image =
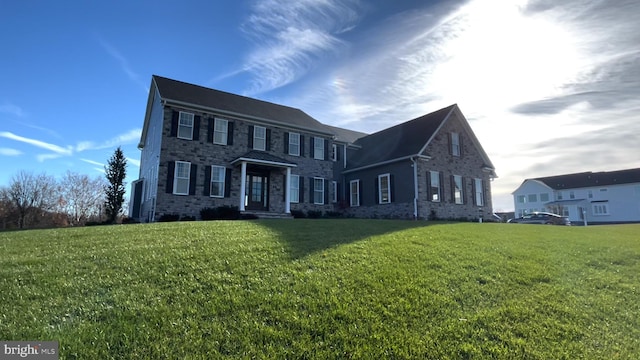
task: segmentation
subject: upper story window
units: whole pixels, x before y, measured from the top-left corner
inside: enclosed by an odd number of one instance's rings
[[[351,207],[355,207],[360,206],[360,180],[353,180],[351,181],[350,182],[350,205]]]
[[[453,175],[452,179],[453,179],[452,183],[453,187],[453,195],[455,203],[456,204],[463,204],[464,202],[464,198],[463,183],[462,176],[458,175]]]
[[[549,194],[547,193],[542,193],[539,195],[540,199],[541,202],[545,202],[549,201]]]
[[[455,132],[451,132],[451,154],[454,156],[460,156],[461,154],[460,139],[459,133]]]
[[[300,134],[298,133],[289,133],[288,152],[289,155],[298,156],[300,156]]]
[[[598,216],[609,215],[608,202],[593,202],[592,205],[593,214]]]
[[[592,190],[588,190],[588,197],[589,199],[593,198],[593,192]]]
[[[228,141],[228,130],[229,124],[228,120],[215,118],[214,127],[214,133],[213,142],[214,144],[227,145]]]
[[[319,160],[324,160],[324,139],[320,137],[314,137],[314,148],[313,146],[314,152],[314,159]]]
[[[253,149],[256,150],[260,150],[264,151],[266,148],[266,128],[261,126],[254,126],[253,141]]]
[[[529,194],[528,197],[528,202],[532,203],[533,202],[537,202],[537,194]]]
[[[574,191],[570,191],[569,194],[569,198],[571,199],[575,199],[575,193]]]
[[[180,195],[188,195],[189,193],[190,176],[191,168],[191,163],[187,162],[179,161],[175,161],[174,183],[173,194]]]
[[[522,204],[526,203],[526,196],[524,195],[517,195],[517,202]]]
[[[391,203],[391,193],[390,178],[390,174],[384,174],[378,176],[378,203],[383,204]]]
[[[331,160],[334,161],[334,162],[338,160],[338,149],[336,144],[332,144],[331,153]]]
[[[441,202],[441,194],[440,173],[437,171],[430,171],[429,174],[430,179],[429,180],[429,200],[433,202]]]
[[[556,200],[563,200],[563,195],[562,191],[558,191],[556,195]]]
[[[194,121],[194,114],[180,111],[179,116],[177,136],[178,138],[191,140],[193,139]]]
[[[221,166],[212,166],[211,171],[210,196],[213,197],[220,197],[220,198],[224,197],[225,191],[225,180],[226,168]]]

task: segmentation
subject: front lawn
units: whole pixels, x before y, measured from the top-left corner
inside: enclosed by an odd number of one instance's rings
[[[227,221],[167,223],[7,232],[0,233],[0,340],[59,340],[61,359],[184,358],[306,358],[549,359],[634,359],[640,352],[640,225],[572,227],[502,224],[448,223],[372,220],[296,220]]]

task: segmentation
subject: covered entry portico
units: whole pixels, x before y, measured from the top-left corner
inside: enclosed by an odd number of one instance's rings
[[[290,214],[290,197],[291,169],[297,166],[296,164],[261,151],[251,151],[230,162],[233,165],[240,165],[241,170],[240,183],[239,209],[241,212],[248,211],[269,211],[271,201],[273,197],[271,193],[272,183],[275,177],[272,170],[280,170],[285,169],[285,174],[283,187],[284,195],[284,202],[283,213]]]

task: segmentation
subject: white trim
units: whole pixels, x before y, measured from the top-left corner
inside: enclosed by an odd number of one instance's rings
[[[300,175],[296,174],[291,174],[290,176],[289,185],[290,193],[289,202],[292,203],[299,203],[300,199]],[[294,200],[292,195],[295,194],[296,199]],[[294,185],[295,183],[295,187],[294,189]],[[296,190],[294,191],[291,190]]]
[[[391,192],[392,191],[391,186],[391,178],[389,173],[385,173],[385,174],[378,175],[377,179],[378,183],[378,204],[390,204],[392,195]],[[382,179],[386,177],[387,179],[387,201],[383,202],[383,198]]]
[[[238,162],[245,162],[249,163],[258,164],[270,165],[276,167],[281,167],[288,168],[297,167],[297,165],[296,164],[288,163],[284,163],[265,160],[253,159],[252,158],[240,157],[231,162],[232,166],[233,165]]]
[[[332,190],[331,199],[332,203],[337,203],[338,199],[337,201],[338,196],[337,181],[333,181],[331,182],[332,186]]]
[[[195,124],[195,116],[194,114],[189,112],[179,111],[178,122],[176,130],[176,137],[181,139],[192,140],[193,140],[193,136]],[[181,127],[186,128],[190,128],[190,133],[189,137],[180,136],[180,131]],[[183,120],[183,115],[187,116],[190,115],[191,117],[191,125],[181,125],[181,121]],[[190,120],[185,118],[184,120]]]
[[[325,160],[325,139],[321,137],[314,136],[314,151],[313,158],[316,160]],[[318,151],[319,147],[321,148],[321,151]]]
[[[252,149],[261,151],[265,151],[266,150],[267,138],[267,131],[266,127],[257,125],[254,125],[253,132],[253,144]],[[258,137],[257,134],[257,130],[260,129],[263,131],[264,137]],[[257,140],[262,140],[262,147],[257,147]]]
[[[411,155],[398,158],[392,159],[386,161],[368,165],[343,171],[343,174],[345,174],[353,172],[367,169],[371,168],[401,161],[406,160],[410,160],[413,158],[417,158],[423,160],[428,161],[432,158],[430,156],[422,155],[417,155],[413,154],[415,155]]]
[[[357,180],[351,180],[349,183],[349,203],[350,207],[359,207],[360,205],[360,179],[355,179]],[[356,186],[356,191],[357,203],[356,201],[354,205],[353,197],[354,199],[353,187],[352,187],[354,183]]]
[[[228,130],[229,120],[225,119],[219,118],[214,117],[213,136],[213,144],[224,145],[228,145]],[[224,137],[224,141],[216,142],[216,134],[223,134]],[[221,123],[219,124],[224,124],[224,131],[220,131],[216,129],[219,121]]]
[[[191,162],[179,161],[175,161],[174,173],[173,186],[173,195],[189,195],[190,185]],[[180,165],[186,164],[187,168],[187,177],[179,177],[179,173],[178,169]],[[178,192],[178,180],[186,180],[187,184],[186,188],[186,192]]]
[[[212,165],[211,168],[211,178],[209,186],[210,186],[209,192],[210,196],[210,197],[217,198],[224,198],[225,190],[226,167],[217,165]],[[214,177],[214,169],[222,169],[222,194],[220,195],[214,195],[212,189],[213,189]],[[217,181],[218,183],[221,181]]]
[[[324,200],[325,196],[325,188],[324,183],[325,185],[325,179],[323,178],[317,177],[313,177],[313,185],[312,183],[313,189],[313,193],[314,195],[312,201],[313,199],[313,204],[318,205],[323,205],[325,204]],[[316,185],[316,180],[320,180],[320,181],[322,185],[321,195],[322,193],[321,202],[316,202],[316,193],[320,193],[320,190],[317,190]]]
[[[299,133],[293,132],[289,132],[288,153],[288,155],[295,156],[300,156],[301,151],[301,134]],[[296,145],[298,150],[296,154],[292,152],[292,135],[297,135],[297,144],[293,144],[294,145]]]

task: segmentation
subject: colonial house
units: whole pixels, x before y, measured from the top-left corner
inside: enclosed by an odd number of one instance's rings
[[[535,211],[551,211],[568,217],[575,224],[640,222],[640,168],[606,172],[586,172],[527,179],[513,192],[515,215],[520,216]]]
[[[139,178],[132,183],[130,216],[141,221],[157,221],[164,213],[198,217],[201,209],[223,206],[235,206],[242,212],[256,214],[260,217],[275,214],[290,216],[292,211],[339,212],[352,217],[423,219],[431,218],[458,219],[489,218],[492,214],[490,182],[496,175],[492,164],[457,105],[453,105],[370,135],[323,124],[298,109],[182,82],[153,75],[140,143],[141,157]]]

